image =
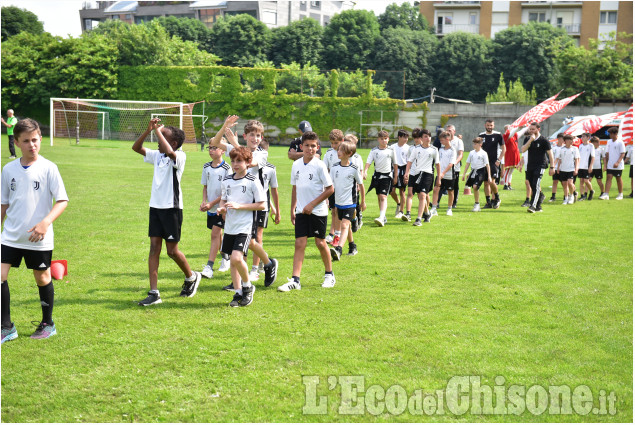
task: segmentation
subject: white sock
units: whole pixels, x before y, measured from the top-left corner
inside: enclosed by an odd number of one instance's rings
[[[340,235],[341,237],[341,231],[336,231],[335,230],[334,235],[339,237]]]
[[[191,276],[186,278],[185,280],[189,282],[195,281],[196,279],[196,274],[193,272]]]
[[[240,289],[236,290],[234,290],[237,294],[242,296],[243,295],[243,291],[241,287]]]

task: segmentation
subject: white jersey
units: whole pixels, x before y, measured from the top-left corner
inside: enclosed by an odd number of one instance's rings
[[[375,146],[371,151],[367,159],[366,163],[370,164],[374,162],[375,172],[382,173],[391,173],[395,162],[395,153],[393,149],[385,148],[387,149],[381,149]]]
[[[626,152],[625,159],[629,159],[628,160],[631,165],[633,164],[632,158],[633,152],[633,145],[632,143],[627,146],[626,147]]]
[[[256,166],[248,168],[248,173],[254,176],[259,177],[259,170],[263,168],[267,162],[268,156],[268,151],[258,146],[255,151],[252,152],[253,159],[257,162]],[[230,152],[234,149],[233,145],[228,144],[226,153],[229,158]]]
[[[301,213],[306,205],[318,197],[324,192],[325,188],[332,186],[333,183],[324,163],[320,160],[314,157],[309,163],[304,164],[304,158],[300,158],[293,163],[291,173],[291,185],[296,186],[296,195],[297,203],[295,213]],[[325,199],[313,209],[312,214],[319,216],[328,216],[328,208]]]
[[[523,165],[523,171],[527,171],[528,153],[528,151],[524,151],[526,152],[522,153]]]
[[[40,155],[35,162],[26,169],[22,166],[19,159],[10,162],[2,169],[1,184],[1,205],[8,205],[4,226],[1,237],[3,244],[11,247],[37,251],[51,251],[54,247],[54,239],[53,224],[50,225],[42,241],[31,243],[28,239],[31,234],[27,232],[44,219],[50,212],[54,202],[68,200],[63,181],[56,165]]]
[[[480,151],[472,150],[469,154],[466,163],[469,163],[472,169],[473,170],[477,170],[486,167],[489,163],[489,158],[486,152],[481,149]]]
[[[277,174],[275,165],[267,162],[265,166],[261,170],[263,186],[263,189],[266,193],[266,200],[265,211],[270,211],[270,197],[269,188],[278,188]]]
[[[222,182],[231,172],[231,167],[224,160],[216,167],[213,166],[211,161],[204,164],[202,173],[201,182],[202,185],[206,186],[207,200],[210,202],[220,197],[222,190],[221,188]],[[208,214],[215,214],[218,207],[219,203],[216,203],[208,210]]]
[[[358,184],[362,184],[362,179],[361,170],[355,165],[351,163],[343,167],[339,161],[330,169],[330,176],[334,184],[335,196],[335,205],[339,208],[352,208],[356,206],[357,193],[358,189]]]
[[[598,147],[595,151],[595,159],[593,165],[593,169],[602,169],[603,165],[602,159],[605,157],[605,147],[603,146],[598,146]]]
[[[625,146],[623,142],[619,138],[614,142],[609,139],[607,143],[607,152],[606,159],[607,169],[624,170],[624,162],[622,159],[615,168],[615,164],[618,160],[621,154],[625,152]]]
[[[364,166],[363,158],[357,153],[356,153],[352,156],[351,155],[350,160],[351,164],[353,164],[357,166],[360,171],[363,170]]]
[[[399,167],[407,165],[409,151],[411,147],[407,143],[400,147],[398,143],[396,143],[388,147],[394,150],[395,158],[395,162]]]
[[[563,146],[558,146],[557,144],[553,144],[552,147],[552,153],[554,161],[555,162],[558,160],[561,149],[564,148],[564,144]],[[554,167],[555,169],[555,164],[556,163],[552,164]]]
[[[439,163],[439,152],[435,147],[431,146],[425,148],[421,145],[419,145],[410,150],[408,161],[412,163],[410,170],[409,175],[414,176],[422,172],[433,174],[433,170],[434,164]]]
[[[144,157],[144,162],[154,164],[154,172],[150,202],[149,206],[153,208],[162,209],[176,208],[183,209],[183,199],[180,184],[184,169],[186,160],[186,154],[180,150],[175,151],[176,157],[176,161],[156,150],[146,149],[146,153]]]
[[[228,202],[234,202],[242,204],[248,204],[266,201],[265,193],[257,177],[247,173],[244,177],[238,179],[234,179],[234,174],[227,176],[222,183],[222,191],[221,200]],[[244,210],[228,209],[225,218],[224,230],[226,234],[234,235],[241,234],[251,234],[256,212],[252,210]]]
[[[455,136],[454,137],[451,141],[451,146],[455,151],[458,157],[460,151],[464,151],[464,145],[463,140]],[[456,173],[460,172],[460,162],[456,164],[454,169]]]
[[[442,172],[452,163],[456,160],[456,152],[451,147],[447,149],[443,148],[438,151],[440,168],[440,172]],[[453,171],[451,168],[444,176],[443,178],[449,180],[453,180]]]
[[[594,146],[590,143],[586,144],[581,144],[578,148],[580,156],[580,160],[579,167],[581,169],[588,169],[592,158],[595,158],[595,150]]]
[[[560,148],[558,159],[560,159],[559,171],[568,172],[573,172],[575,169],[575,159],[580,159],[580,154],[578,148],[574,146],[568,147],[564,146]]]
[[[335,149],[331,148],[330,147],[324,155],[323,160],[328,170],[330,171],[330,170],[334,164],[340,161],[338,157],[338,151]]]

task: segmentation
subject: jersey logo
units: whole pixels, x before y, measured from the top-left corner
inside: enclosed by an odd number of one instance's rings
[[[39,268],[46,268],[47,267],[45,263],[41,263],[43,264],[40,264]]]
[[[219,175],[218,177],[218,181],[222,181],[223,180],[223,176]]]
[[[16,187],[16,182],[14,178],[12,178],[10,186],[11,191],[15,191]]]
[[[338,178],[339,171],[336,171],[335,177]]]
[[[34,187],[35,190],[39,190],[40,186],[40,182],[36,181],[34,183],[33,181]]]
[[[243,243],[239,243],[239,245],[237,246],[242,247],[243,245]]]
[[[242,186],[242,193],[246,193],[246,186]]]
[[[231,186],[227,186],[226,193],[228,196],[231,195]]]
[[[312,180],[313,178],[313,174],[309,174],[309,180]]]

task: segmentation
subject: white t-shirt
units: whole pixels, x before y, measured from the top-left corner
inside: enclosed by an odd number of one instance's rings
[[[370,165],[374,161],[375,172],[382,173],[392,173],[393,164],[395,163],[395,153],[393,149],[385,148],[387,149],[381,149],[375,146],[371,151],[367,159],[366,163]]]
[[[410,150],[408,162],[412,162],[409,174],[413,176],[423,172],[430,174],[433,174],[433,166],[435,163],[439,163],[439,154],[437,149],[432,146],[425,148],[421,145],[418,146]]]
[[[268,156],[268,151],[258,146],[255,151],[252,152],[253,160],[254,158],[259,165],[252,167],[248,168],[248,173],[258,177],[259,170],[263,168],[267,162]],[[230,152],[234,149],[234,145],[228,144],[226,153],[229,158]]]
[[[558,157],[560,160],[559,171],[568,172],[573,172],[575,169],[575,159],[580,158],[580,154],[578,148],[574,146],[569,147],[563,146],[559,151]]]
[[[524,151],[526,152],[522,153],[523,165],[523,171],[527,171],[528,153],[528,151]]]
[[[351,163],[343,167],[339,161],[330,169],[330,176],[334,184],[335,196],[335,203],[338,208],[351,208],[356,206],[357,185],[362,183],[362,179],[361,170],[355,165]]]
[[[266,202],[266,197],[264,191],[257,177],[248,173],[240,179],[234,179],[234,174],[227,176],[222,183],[222,191],[221,200],[228,202],[234,202],[242,204],[249,204],[259,202]],[[224,230],[226,234],[234,235],[241,234],[251,234],[253,223],[255,219],[256,210],[244,210],[228,209],[225,218]]]
[[[453,163],[456,159],[456,152],[451,147],[447,149],[442,147],[438,152],[440,168],[440,172],[442,172],[447,168],[450,163]],[[444,179],[453,180],[453,173],[451,168],[443,177]]]
[[[25,170],[18,159],[6,164],[2,171],[1,205],[8,205],[4,226],[1,237],[3,244],[11,247],[37,251],[49,251],[54,249],[54,239],[53,224],[50,225],[42,241],[31,243],[28,239],[31,234],[29,230],[43,220],[51,210],[54,202],[68,200],[63,181],[56,165],[41,156],[34,163]]]
[[[591,158],[595,158],[595,150],[594,146],[590,143],[586,144],[581,144],[578,148],[580,156],[580,160],[579,167],[581,169],[588,169]]]
[[[395,158],[395,162],[399,167],[407,165],[410,147],[407,143],[400,147],[398,143],[396,143],[388,147],[394,150]]]
[[[330,147],[324,155],[323,160],[328,170],[330,171],[330,170],[334,164],[340,161],[338,157],[338,151]]]
[[[619,162],[617,167],[613,167],[617,161],[622,153],[625,153],[625,146],[623,142],[619,138],[614,142],[608,139],[607,146],[607,169],[624,170],[624,162],[623,160]]]
[[[156,150],[146,149],[146,153],[144,157],[144,162],[154,164],[154,170],[151,195],[149,206],[153,208],[162,209],[176,208],[183,209],[183,201],[180,183],[183,173],[186,160],[186,154],[180,150],[175,151],[176,157],[176,161]]]
[[[451,146],[455,151],[457,155],[458,158],[459,155],[459,151],[464,151],[464,144],[462,140],[456,136],[454,136],[454,137],[451,141]],[[454,170],[457,172],[460,172],[460,163],[456,163]]]
[[[309,163],[305,164],[304,158],[300,158],[293,163],[291,173],[291,185],[296,186],[296,196],[297,198],[296,213],[301,213],[306,205],[321,195],[324,191],[324,189],[333,185],[333,183],[324,162],[314,157]],[[328,216],[328,208],[325,199],[313,209],[312,214],[319,216]]]
[[[269,188],[278,188],[277,174],[275,165],[267,162],[265,166],[262,170],[263,189],[266,193],[267,203],[266,201],[265,211],[270,211],[270,199]]]
[[[356,165],[357,167],[360,171],[363,170],[364,166],[363,158],[357,153],[355,153],[350,159],[351,164]]]
[[[489,163],[489,158],[486,152],[482,148],[480,151],[472,150],[469,154],[466,163],[469,163],[472,169],[473,170],[477,170],[486,167]]]
[[[633,163],[632,159],[633,149],[633,145],[632,143],[627,146],[626,147],[626,152],[625,159],[628,159],[630,164],[632,165]]]
[[[557,144],[553,144],[552,147],[552,152],[554,160],[554,162],[558,160],[560,151],[564,146],[558,146]],[[554,167],[555,170],[555,164],[552,164]]]
[[[602,159],[605,157],[605,147],[603,146],[598,146],[598,147],[595,151],[595,159],[593,165],[593,169],[602,169],[603,167]]]
[[[212,166],[212,162],[205,163],[203,167],[201,182],[202,185],[206,186],[207,197],[208,203],[221,196],[222,188],[221,190],[222,182],[231,172],[231,167],[224,160],[216,167]],[[208,214],[215,214],[219,204],[215,203],[208,211]]]

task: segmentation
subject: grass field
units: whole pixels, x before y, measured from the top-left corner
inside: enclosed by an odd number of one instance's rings
[[[64,280],[55,282],[56,302],[54,316],[59,335],[39,342],[28,338],[34,329],[30,322],[42,318],[39,300],[31,271],[13,268],[9,277],[13,318],[21,337],[2,346],[2,422],[345,422],[550,421],[633,422],[633,200],[614,201],[615,183],[609,200],[562,205],[545,203],[544,213],[531,215],[523,209],[524,187],[521,175],[514,173],[514,191],[502,193],[501,209],[470,213],[474,198],[461,195],[453,217],[441,215],[419,229],[390,217],[386,228],[371,227],[378,210],[375,196],[369,196],[366,225],[356,236],[360,253],[335,264],[336,286],[328,290],[320,287],[324,269],[316,247],[309,243],[302,275],[302,290],[281,294],[274,289],[291,275],[294,240],[289,214],[291,164],[283,147],[271,147],[270,160],[278,166],[283,222],[265,231],[265,249],[281,263],[277,283],[266,289],[260,280],[251,307],[228,309],[231,294],[220,289],[229,282],[229,273],[217,273],[212,280],[204,280],[194,298],[179,298],[183,275],[163,251],[158,281],[164,303],[144,309],[135,303],[147,294],[148,214],[152,168],[130,149],[131,143],[84,141],[78,147],[62,139],[51,148],[45,138],[41,154],[59,165],[71,203],[55,225],[54,259],[68,259],[70,272]],[[520,415],[481,414],[473,402],[465,414],[447,407],[431,416],[387,399],[384,409],[373,403],[368,390],[361,414],[347,415],[339,409],[347,400],[345,375],[365,380],[359,396],[375,384],[386,390],[398,383],[409,396],[419,390],[431,396],[445,390],[452,377],[480,376],[480,384],[509,390],[511,386],[587,386],[592,392],[593,407],[600,408],[602,394],[616,396],[616,414],[554,414],[552,410],[520,409]],[[200,270],[207,260],[209,240],[204,214],[200,212],[202,164],[210,158],[190,145],[182,184],[185,208],[181,247],[193,268]],[[306,396],[303,375],[320,377],[316,396],[327,396],[325,414],[303,415],[303,406],[316,404],[315,395]],[[5,135],[1,153],[4,166],[8,156]],[[625,178],[625,193],[630,193],[630,182]]]

